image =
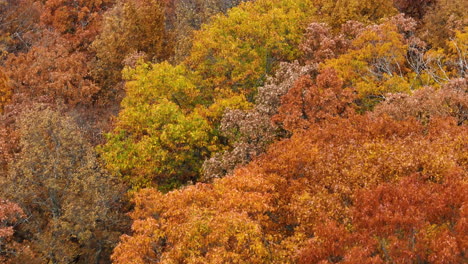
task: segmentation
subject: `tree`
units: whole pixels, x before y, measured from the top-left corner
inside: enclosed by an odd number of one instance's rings
[[[245,110],[251,108],[258,86],[262,84],[267,75],[277,68],[279,61],[288,61],[298,58],[300,54],[299,44],[307,24],[315,15],[313,1],[308,0],[294,1],[284,0],[266,1],[263,0],[243,3],[229,10],[226,15],[220,14],[216,16],[205,26],[194,34],[194,40],[190,55],[181,65],[171,68],[164,63],[152,64],[152,71],[136,78],[142,80],[132,84],[141,87],[129,88],[142,91],[155,87],[165,92],[174,93],[180,88],[166,79],[154,76],[163,76],[160,72],[166,70],[174,80],[184,80],[183,83],[189,82],[189,87],[196,86],[199,93],[197,100],[186,96],[164,95],[165,105],[159,103],[161,99],[159,94],[141,97],[144,108],[139,108],[126,104],[136,99],[124,99],[123,107],[131,106],[117,118],[119,126],[109,138],[110,143],[103,149],[103,153],[113,153],[106,156],[111,170],[126,178],[136,180],[135,186],[151,186],[150,182],[161,184],[158,179],[177,181],[177,177],[181,177],[183,182],[198,179],[200,160],[210,156],[210,152],[228,149],[227,144],[233,144],[236,139],[227,142],[222,130],[219,126],[224,113],[229,110]],[[187,128],[189,123],[196,123],[208,132],[197,134],[201,138],[184,136],[183,142],[176,138],[185,134],[185,128],[178,127],[182,133],[172,139],[185,148],[191,145],[197,150],[193,153],[184,151],[188,155],[178,161],[180,152],[177,147],[169,144],[160,147],[159,139],[146,142],[152,138],[159,138],[161,133],[179,122],[185,123]],[[232,160],[223,165],[214,159],[212,168],[219,171],[214,174],[223,175],[222,170],[230,170],[239,162],[247,162],[253,156],[263,151],[267,144],[261,146],[250,154],[246,154],[246,149],[261,141],[258,136],[248,136],[243,139],[253,141],[240,147]],[[256,131],[271,135],[268,121],[270,113],[264,116],[253,114],[246,119],[257,118],[262,119],[262,125],[257,126]],[[161,123],[153,119],[165,111],[172,113],[171,126],[151,126],[152,122]],[[144,121],[139,117],[143,111],[152,111],[150,121]],[[127,60],[132,67],[137,57],[148,59],[144,54],[138,53]],[[140,123],[123,128],[122,124],[130,122],[129,114]],[[173,164],[166,162],[166,153],[174,154],[172,160],[177,161]],[[175,164],[184,169],[178,171],[173,169]],[[345,49],[338,42],[336,49]],[[135,131],[135,127],[141,128],[144,133]],[[265,143],[274,137],[266,138]],[[153,146],[147,149],[143,146]]]
[[[51,103],[61,102],[68,106],[74,106],[78,104],[89,104],[93,101],[92,97],[99,91],[99,87],[90,79],[89,70],[87,64],[89,57],[85,52],[78,51],[76,45],[72,42],[60,36],[56,32],[48,31],[44,31],[40,42],[31,48],[29,52],[16,55],[11,55],[6,62],[8,66],[5,70],[12,83],[13,96],[11,104],[19,104],[33,100]]]
[[[366,114],[320,122],[269,147],[267,152],[243,168],[238,168],[230,176],[214,180],[212,184],[198,184],[164,194],[152,189],[142,190],[134,196],[135,208],[131,215],[133,222],[131,234],[123,236],[112,257],[114,263],[178,262],[227,263],[246,261],[250,263],[296,263],[298,249],[308,246],[310,240],[320,236],[324,242],[343,250],[337,253],[337,262],[343,254],[356,253],[346,247],[347,243],[358,243],[352,237],[339,235],[349,231],[345,227],[361,228],[354,219],[375,215],[375,220],[392,215],[385,215],[387,206],[397,214],[409,204],[412,209],[403,212],[407,219],[418,218],[423,222],[427,219],[441,228],[434,239],[426,236],[429,246],[422,246],[422,252],[433,247],[439,238],[449,242],[456,232],[447,233],[442,221],[446,219],[451,222],[445,226],[457,226],[461,232],[456,239],[464,238],[465,219],[457,216],[465,212],[462,205],[466,199],[462,193],[444,198],[444,194],[465,188],[457,183],[449,184],[453,179],[464,179],[467,130],[449,119],[432,119],[429,124],[423,125],[414,119],[398,121],[388,117],[376,117]],[[399,195],[390,190],[384,199],[362,193],[371,192],[379,193],[382,186],[396,186]],[[411,184],[414,174],[422,175],[426,186],[420,191]],[[448,255],[443,251],[434,251],[432,259],[442,258]],[[372,231],[373,227],[366,229],[365,225],[374,223],[363,220],[361,229]],[[360,206],[361,197],[369,197],[365,207]],[[324,247],[325,259],[334,251]],[[377,221],[376,226],[385,230],[385,223]],[[375,240],[373,235],[364,238],[371,243]],[[455,251],[454,259],[459,260],[462,256]],[[401,239],[403,245],[409,245],[406,240],[407,236]],[[398,224],[390,231],[398,233]],[[453,242],[443,249],[453,249]],[[332,228],[327,222],[333,223],[338,228]],[[462,249],[464,244],[457,244],[456,248]],[[410,224],[401,228],[412,228]],[[416,210],[418,215],[410,215]],[[434,211],[429,213],[436,203]]]
[[[100,21],[102,13],[107,9],[112,6],[115,0],[79,0],[71,2],[64,0],[45,0],[44,3],[43,10],[41,13],[41,22],[47,27],[51,27],[60,34],[69,35],[74,35],[84,42],[90,43],[97,32],[97,25]]]
[[[341,27],[344,27],[339,34],[334,34],[330,26],[325,23],[316,23],[316,22],[309,24],[304,35],[302,43],[300,45],[300,49],[302,53],[301,59],[306,61],[306,64],[321,63],[328,59],[332,59],[344,53],[350,46],[350,38],[355,38],[355,36],[349,36],[351,32],[347,32],[351,29],[357,31],[365,26],[359,22],[349,21]]]
[[[11,97],[11,87],[9,81],[7,77],[4,73],[1,67],[0,70],[0,115],[3,111],[4,105],[8,103]]]
[[[397,11],[393,5],[392,1],[382,0],[366,0],[362,1],[352,0],[332,1],[328,0],[314,0],[314,3],[318,10],[319,20],[326,23],[335,29],[339,29],[341,25],[351,20],[358,21],[368,24],[369,23],[374,23],[383,18],[398,14]]]
[[[10,250],[11,250],[8,246],[9,241],[13,235],[14,231],[14,226],[25,216],[23,212],[20,207],[16,204],[5,200],[0,200],[0,261],[5,262],[11,253]]]
[[[181,0],[179,1],[175,1],[172,14],[172,18],[168,19],[173,28],[175,41],[174,61],[180,63],[190,54],[190,50],[192,46],[192,40],[195,31],[200,29],[203,24],[207,24],[212,17],[220,13],[225,14],[229,9],[249,0],[233,0],[229,1],[221,0]]]
[[[419,20],[423,18],[428,10],[439,1],[435,0],[393,0],[394,4],[398,11]]]
[[[215,142],[210,124],[200,113],[199,109],[195,107],[200,99],[200,90],[194,83],[195,76],[182,66],[173,66],[165,62],[157,65],[141,64],[134,69],[129,69],[125,74],[128,79],[126,86],[127,95],[122,102],[122,109],[119,114],[114,131],[108,135],[108,141],[101,149],[101,153],[109,169],[122,177],[136,189],[143,187],[156,186],[162,189],[171,189],[190,180],[196,180],[203,160],[213,149]]]
[[[105,14],[103,20],[102,30],[93,43],[92,48],[96,54],[96,60],[93,64],[93,76],[100,84],[104,89],[102,92],[111,96],[116,93],[113,86],[122,81],[121,72],[124,66],[123,60],[131,54],[140,52],[144,53],[148,60],[159,62],[169,58],[172,54],[172,50],[173,46],[172,37],[166,29],[165,24],[165,2],[157,0],[140,0],[136,1],[124,0],[119,0],[112,9]]]
[[[269,145],[279,138],[286,136],[283,130],[271,121],[272,117],[278,113],[278,109],[281,104],[281,97],[290,91],[297,79],[301,76],[310,76],[315,74],[316,67],[310,65],[302,66],[297,61],[292,63],[281,63],[279,69],[274,76],[269,77],[264,86],[258,88],[258,94],[256,95],[255,104],[252,109],[242,110],[241,109],[229,110],[225,112],[221,121],[220,128],[221,136],[225,138],[228,142],[230,149],[216,153],[211,158],[206,160],[203,164],[203,173],[201,180],[207,182],[215,178],[220,178],[227,174],[229,174],[237,167],[247,164],[257,156],[265,151]]]
[[[415,41],[410,37],[416,25],[413,20],[404,18],[400,15],[390,19],[379,25],[371,25],[360,31],[354,40],[352,40],[351,45],[348,51],[337,58],[328,60],[323,64],[322,68],[334,68],[339,76],[343,81],[345,86],[354,88],[358,92],[359,105],[363,111],[371,109],[375,104],[383,99],[384,94],[391,92],[408,92],[421,86],[422,78],[418,78],[413,74],[410,66],[407,62],[407,55],[410,44]]]
[[[105,259],[108,252],[121,230],[124,218],[120,215],[121,208],[120,201],[123,189],[121,185],[105,171],[101,168],[92,147],[81,137],[79,130],[70,119],[56,111],[36,105],[32,110],[27,110],[22,114],[18,124],[21,134],[20,144],[22,151],[10,168],[9,174],[1,180],[4,187],[1,191],[1,195],[19,204],[23,209],[28,221],[21,224],[20,231],[29,242],[33,251],[41,257],[41,262],[60,263],[99,263],[100,259]]]
[[[212,19],[208,25],[194,35],[193,47],[190,55],[186,61],[187,66],[201,77],[203,81],[201,85],[206,92],[216,91],[215,95],[226,97],[232,91],[237,94],[244,94],[248,99],[252,100],[255,93],[255,88],[263,83],[265,78],[275,67],[279,61],[289,61],[297,58],[299,53],[297,47],[304,30],[305,24],[313,14],[314,7],[311,1],[307,0],[296,1],[282,0],[267,1],[261,0],[252,2],[247,2],[229,10],[226,16],[219,15]]]
[[[464,253],[468,231],[466,224],[467,219],[466,202],[468,197],[467,184],[462,179],[467,176],[461,171],[455,171],[448,174],[442,183],[435,183],[428,180],[424,174],[415,174],[395,183],[384,183],[373,189],[363,190],[359,192],[353,202],[352,215],[352,222],[347,227],[334,221],[329,221],[316,227],[316,236],[309,241],[307,246],[300,251],[298,258],[300,263],[320,263],[331,259],[336,263],[371,263],[402,262],[463,263],[468,259]]]
[[[304,76],[298,79],[292,88],[281,99],[282,104],[278,109],[278,114],[272,118],[274,121],[281,124],[284,128],[292,132],[297,130],[306,129],[312,124],[325,121],[331,118],[338,117],[347,117],[353,114],[353,102],[355,97],[352,89],[343,87],[343,83],[336,73],[333,69],[324,69],[317,77],[314,83],[309,76]]]
[[[440,89],[435,89],[432,87],[426,87],[416,91],[412,95],[404,94],[390,94],[386,96],[386,100],[375,107],[374,114],[379,115],[387,114],[398,120],[402,120],[410,118],[416,118],[426,124],[433,118],[447,118],[451,117],[456,118],[458,125],[464,125],[468,119],[468,103],[466,93],[468,90],[467,80],[466,79],[454,79],[445,85]]]
[[[35,33],[39,27],[41,6],[39,2],[32,0],[4,0],[0,2],[0,64],[2,64],[7,55],[11,53],[15,54],[19,52],[27,51],[37,38]]]
[[[434,48],[447,48],[447,40],[453,38],[456,30],[462,30],[468,23],[466,15],[464,11],[468,9],[468,2],[461,0],[455,0],[453,1],[437,1],[427,12],[423,20],[423,24],[420,32],[421,38],[431,45]]]

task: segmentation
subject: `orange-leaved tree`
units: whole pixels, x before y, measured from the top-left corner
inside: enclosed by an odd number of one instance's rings
[[[453,174],[466,172],[466,148],[467,130],[452,120],[433,119],[427,126],[413,119],[398,121],[388,117],[363,116],[355,115],[347,119],[336,118],[310,126],[307,130],[293,134],[291,138],[273,144],[266,153],[244,168],[236,170],[231,176],[216,180],[211,184],[199,184],[164,194],[153,189],[143,190],[135,196],[136,207],[131,215],[133,219],[132,234],[123,236],[113,255],[114,263],[125,263],[133,259],[135,263],[144,263],[148,259],[157,262],[195,262],[212,263],[246,261],[253,263],[295,263],[298,249],[307,246],[309,240],[321,234],[322,224],[331,221],[348,229],[359,228],[354,221],[353,212],[361,210],[356,203],[363,192],[377,190],[386,184],[399,186],[401,180],[406,184],[414,174],[422,174],[429,190],[444,190],[445,183],[450,182]],[[422,251],[429,250],[439,237],[424,236],[428,242],[421,243]],[[443,211],[451,211],[451,203],[442,202],[440,206]],[[427,217],[424,221],[433,224],[440,224],[438,218]],[[463,218],[454,217],[452,223],[463,226]],[[385,200],[373,199],[374,202],[385,207]],[[386,253],[372,252],[371,257],[377,254],[383,259]],[[443,252],[433,254],[443,257]],[[463,255],[454,255],[456,260]],[[385,229],[385,221],[380,226]],[[331,242],[335,241],[329,233]]]
[[[416,173],[395,183],[384,183],[372,189],[360,190],[352,202],[354,206],[351,210],[352,222],[344,224],[333,221],[327,221],[317,225],[315,235],[300,252],[298,256],[298,263],[320,263],[331,259],[335,263],[383,263],[394,262],[462,263],[468,260],[465,253],[467,245],[468,228],[467,224],[468,218],[467,204],[468,194],[468,186],[466,182],[466,171],[461,170],[447,171],[444,181],[436,183],[428,179],[429,175],[422,173]]]

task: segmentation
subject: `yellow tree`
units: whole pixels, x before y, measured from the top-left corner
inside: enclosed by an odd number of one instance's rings
[[[328,60],[322,64],[322,68],[334,68],[337,72],[339,77],[344,81],[344,86],[355,88],[361,101],[359,104],[363,110],[372,108],[377,102],[383,99],[386,93],[395,92],[407,92],[418,87],[422,84],[414,79],[412,73],[411,69],[407,62],[407,54],[409,46],[408,41],[404,36],[405,28],[399,28],[399,20],[403,18],[399,16],[378,25],[371,25],[362,30],[351,43],[351,47],[348,51],[337,58]]]
[[[359,217],[371,216],[379,208],[375,221],[384,216],[387,200],[370,199],[372,207],[358,207],[354,201],[360,201],[358,194],[385,184],[396,185],[403,179],[407,182],[414,174],[421,175],[429,190],[442,190],[452,175],[466,170],[466,149],[467,130],[451,120],[433,120],[427,127],[414,120],[397,121],[390,118],[357,115],[346,119],[337,118],[312,126],[307,130],[272,145],[266,153],[245,167],[238,169],[230,176],[214,180],[213,184],[198,184],[164,194],[152,189],[142,190],[134,198],[135,208],[131,215],[133,221],[132,234],[123,236],[112,257],[114,263],[144,263],[148,261],[158,263],[237,263],[296,263],[297,251],[317,236],[322,237],[317,241],[334,245],[348,254],[346,247],[339,248],[341,240],[335,234],[343,234],[322,224],[332,220],[344,229],[361,228],[359,218],[354,218],[353,210],[363,212]],[[411,208],[424,212],[430,203],[421,204],[422,194],[413,200],[410,194]],[[423,213],[421,222],[440,225],[445,217],[432,217]],[[389,191],[391,210],[398,214],[404,202],[399,203]],[[428,243],[421,243],[420,252],[434,248],[430,243],[437,243],[438,237],[433,238],[426,236]],[[454,225],[465,226],[465,220],[456,216],[450,219]],[[440,211],[452,211],[451,202],[440,203]],[[404,236],[396,241],[410,246],[411,236]],[[391,227],[388,234],[398,236],[400,229]],[[382,251],[371,251],[369,256],[385,256]],[[462,199],[457,198],[455,212],[459,211]],[[455,251],[454,259],[463,259],[459,251]],[[462,248],[463,239],[455,243],[457,248]],[[399,251],[392,251],[392,256],[398,256]],[[329,253],[325,246],[320,253]],[[433,255],[444,256],[443,251]],[[414,229],[423,233],[425,229]],[[386,227],[377,223],[380,229]]]
[[[231,91],[252,97],[256,87],[262,84],[267,74],[271,72],[278,61],[292,60],[298,56],[298,45],[306,25],[314,11],[312,1],[308,0],[293,1],[289,0],[260,0],[252,2],[246,2],[230,10],[226,16],[218,15],[207,25],[195,34],[191,55],[187,58],[186,63],[189,67],[204,80],[203,85],[204,92],[217,90],[216,97],[225,96]]]
[[[126,89],[127,95],[122,102],[122,109],[118,117],[114,131],[108,135],[108,142],[102,147],[101,152],[110,170],[126,179],[135,188],[151,186],[158,186],[162,189],[168,189],[176,187],[189,180],[195,180],[199,172],[202,160],[209,155],[215,140],[212,134],[212,128],[196,107],[200,100],[200,92],[194,83],[195,76],[188,71],[182,66],[173,66],[165,62],[157,65],[141,64],[134,69],[128,69],[125,74],[127,79]]]

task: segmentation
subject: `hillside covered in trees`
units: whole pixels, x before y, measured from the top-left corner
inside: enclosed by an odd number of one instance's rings
[[[43,264],[252,263],[437,263],[468,263],[468,0],[47,0],[0,0],[0,264]]]

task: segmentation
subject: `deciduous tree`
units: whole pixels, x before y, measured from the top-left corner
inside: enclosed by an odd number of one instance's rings
[[[281,124],[282,127],[292,132],[298,130],[306,129],[312,124],[325,121],[331,118],[338,117],[347,117],[353,114],[353,102],[355,98],[354,91],[343,86],[343,82],[338,76],[334,70],[329,68],[323,70],[317,77],[314,83],[309,76],[304,76],[298,79],[292,88],[281,99],[282,103],[278,110],[278,114],[272,118],[274,121]]]
[[[223,96],[230,91],[245,94],[252,101],[256,86],[262,85],[267,74],[271,72],[279,61],[287,61],[297,58],[299,52],[297,48],[307,22],[313,14],[314,10],[312,1],[308,0],[295,1],[283,0],[247,2],[230,10],[226,16],[218,15],[205,27],[195,34],[192,51],[186,62],[204,81],[202,85],[205,92],[217,90],[216,94]]]
[[[430,44],[434,48],[446,48],[448,40],[454,37],[456,30],[462,30],[468,23],[468,19],[464,11],[468,9],[468,4],[465,0],[442,1],[437,1],[426,14],[423,20],[423,23],[420,34],[424,40]]]
[[[69,106],[74,106],[78,104],[89,104],[93,101],[92,96],[98,92],[99,88],[90,78],[89,71],[87,63],[89,59],[88,55],[84,52],[77,51],[77,47],[71,42],[60,36],[54,32],[44,31],[41,42],[32,47],[29,52],[11,56],[7,61],[8,68],[5,68],[6,72],[12,83],[13,91],[13,104],[35,101],[50,102],[56,103],[60,101]]]
[[[365,0],[363,1],[351,0],[333,1],[327,0],[313,0],[318,9],[319,20],[324,22],[336,29],[340,29],[341,25],[351,20],[367,23],[374,23],[383,18],[394,15],[398,12],[393,5],[392,1],[382,0]]]
[[[435,0],[393,0],[394,4],[396,8],[397,8],[399,12],[404,13],[414,18],[419,19],[419,20],[423,18],[428,10],[439,1]]]
[[[278,109],[281,104],[281,97],[290,91],[297,79],[301,76],[310,76],[315,75],[316,67],[312,65],[301,66],[297,61],[292,63],[282,63],[274,76],[269,77],[265,85],[258,88],[258,92],[253,109],[243,110],[239,109],[229,110],[223,115],[220,126],[221,136],[225,138],[228,142],[230,149],[222,152],[215,153],[211,158],[206,160],[203,165],[203,173],[201,180],[206,182],[215,178],[219,178],[231,173],[237,166],[241,166],[247,164],[257,156],[265,151],[267,147],[277,139],[286,136],[286,132],[271,121],[272,117],[278,113]]]
[[[338,75],[343,81],[345,86],[354,88],[357,92],[360,100],[359,104],[364,110],[370,109],[379,101],[383,99],[383,95],[390,92],[407,92],[420,86],[420,79],[414,78],[410,67],[407,63],[407,55],[411,39],[406,38],[406,33],[410,33],[414,31],[415,23],[410,19],[406,19],[400,15],[390,19],[379,25],[371,25],[360,31],[354,40],[352,40],[350,50],[337,58],[328,60],[323,64],[323,68],[333,68],[337,71]]]
[[[70,119],[55,111],[36,106],[31,110],[25,111],[20,118],[19,127],[21,134],[20,144],[22,151],[12,165],[8,175],[0,179],[4,187],[1,191],[2,196],[6,197],[19,204],[23,209],[28,221],[21,225],[20,232],[24,234],[26,240],[30,240],[32,250],[37,253],[43,262],[60,263],[98,263],[100,259],[105,259],[106,253],[112,246],[116,237],[121,230],[122,218],[120,214],[120,201],[123,190],[117,180],[113,178],[104,170],[100,166],[91,146],[80,135],[79,130]]]
[[[346,226],[333,221],[329,221],[316,227],[316,236],[310,240],[307,246],[299,252],[299,263],[320,263],[331,259],[336,263],[371,263],[404,262],[459,263],[467,261],[465,251],[467,244],[465,238],[468,234],[466,204],[468,196],[466,179],[466,172],[455,171],[448,174],[442,183],[435,183],[427,180],[426,175],[415,174],[396,183],[385,183],[378,186],[374,189],[360,191],[353,202],[352,215],[352,222]]]
[[[23,52],[29,49],[36,39],[36,32],[39,26],[41,6],[38,1],[30,0],[2,0],[0,3],[0,65],[8,54],[13,53]]]
[[[142,64],[126,73],[128,80],[126,86],[127,95],[122,102],[122,109],[118,117],[114,131],[108,135],[108,141],[102,148],[101,153],[106,162],[109,169],[122,177],[135,188],[151,186],[158,186],[162,189],[170,189],[188,181],[196,179],[204,158],[208,156],[215,143],[212,132],[213,129],[195,106],[200,99],[200,92],[194,83],[195,76],[182,66],[173,66],[165,62],[157,65]]]
[[[3,107],[4,109],[5,104],[7,104],[11,98],[12,91],[10,82],[6,75],[4,73],[2,68],[0,68],[0,115],[3,111]]]
[[[161,61],[169,58],[172,54],[173,43],[172,38],[165,26],[165,2],[157,0],[119,0],[112,9],[105,14],[101,32],[92,45],[92,49],[96,52],[96,60],[93,64],[93,76],[105,89],[101,92],[108,93],[116,93],[113,86],[121,81],[121,71],[124,65],[123,60],[128,56],[136,52],[142,52],[146,54],[148,60],[157,61]]]
[[[398,120],[403,120],[409,118],[416,118],[423,123],[428,123],[431,118],[444,118],[455,117],[459,125],[463,125],[468,119],[468,103],[466,95],[468,88],[467,79],[454,79],[446,84],[440,89],[435,89],[432,87],[426,87],[416,91],[412,94],[390,94],[386,96],[386,100],[375,107],[374,114],[378,115],[387,114]]]
[[[406,193],[410,198],[395,199],[395,193],[389,192],[388,199],[381,200],[370,194],[368,210],[383,212],[390,203],[396,214],[409,203],[415,205],[419,213],[437,204],[434,218],[422,214],[422,220],[427,219],[441,226],[441,236],[427,241],[436,241],[447,234],[450,242],[454,233],[447,233],[442,222],[445,217],[437,212],[464,212],[461,207],[462,196],[458,196],[454,211],[451,206],[450,198],[439,200],[440,194],[455,173],[462,178],[466,169],[465,154],[467,131],[451,120],[432,120],[427,127],[414,120],[397,121],[390,118],[354,115],[348,119],[335,119],[313,125],[307,130],[272,145],[266,153],[244,168],[237,169],[232,175],[214,180],[213,184],[199,184],[163,194],[153,189],[144,190],[135,196],[136,207],[132,215],[133,221],[132,234],[123,236],[119,245],[114,251],[113,257],[114,263],[125,263],[133,259],[137,263],[144,263],[148,260],[156,262],[198,262],[211,263],[243,261],[254,263],[295,263],[298,249],[308,245],[309,240],[319,236],[330,246],[318,252],[335,252],[332,248],[338,248],[336,261],[341,260],[341,253],[358,257],[353,249],[340,246],[355,242],[352,237],[339,235],[349,232],[345,227],[352,227],[357,216],[354,212],[362,212],[362,217],[373,215],[364,211],[356,201],[362,201],[359,195],[367,191],[379,193],[381,186],[408,186],[408,189],[397,187],[398,193]],[[420,193],[410,185],[413,174],[423,175],[427,184]],[[450,226],[465,227],[464,220],[454,214]],[[446,254],[435,250],[431,259],[443,258]],[[433,248],[430,243],[422,242],[422,250]],[[430,192],[434,193],[427,202],[419,203]],[[376,213],[375,220],[390,216]],[[409,209],[406,214],[410,220],[414,217]],[[460,259],[461,255],[455,250],[455,259]],[[392,231],[398,235],[398,223]],[[406,238],[401,238],[402,243],[408,244]],[[322,224],[332,222],[336,227]],[[464,188],[455,183],[454,188]],[[362,220],[362,225],[372,224]],[[454,189],[446,189],[449,194]],[[454,249],[451,245],[446,249]],[[380,227],[386,227],[384,222]]]
[[[251,0],[233,0],[229,1],[221,0],[181,0],[177,1],[173,1],[174,9],[172,14],[173,18],[169,18],[171,24],[172,24],[175,41],[174,61],[181,62],[189,55],[191,50],[194,32],[200,29],[202,25],[208,23],[213,16],[223,13],[224,14],[231,8],[236,6],[243,2],[249,1]]]

